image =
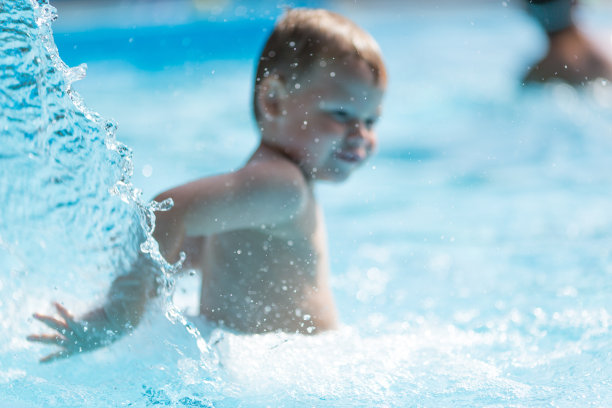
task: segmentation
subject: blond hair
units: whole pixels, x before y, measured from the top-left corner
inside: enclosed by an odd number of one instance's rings
[[[386,73],[380,49],[375,40],[366,32],[350,20],[336,13],[321,9],[312,9],[298,8],[288,10],[282,18],[278,21],[261,54],[256,73],[254,92],[254,111],[256,119],[259,120],[260,114],[257,104],[259,85],[265,78],[274,75],[286,82],[295,81],[299,75],[305,74],[315,66],[321,66],[338,61],[343,61],[352,57],[365,62],[370,68],[376,84],[386,84]]]

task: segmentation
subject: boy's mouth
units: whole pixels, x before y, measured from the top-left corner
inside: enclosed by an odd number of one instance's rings
[[[366,155],[364,153],[360,153],[355,151],[340,151],[335,153],[335,157],[342,161],[348,162],[351,163],[359,163],[365,160],[366,159]]]

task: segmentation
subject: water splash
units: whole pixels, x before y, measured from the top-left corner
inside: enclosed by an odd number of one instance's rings
[[[62,61],[53,39],[51,24],[57,17],[56,9],[45,0],[1,0],[0,5],[0,117],[0,226],[0,290],[4,296],[0,317],[4,321],[15,321],[23,304],[36,294],[36,290],[26,291],[28,280],[39,282],[39,292],[60,286],[65,291],[77,290],[82,292],[89,279],[111,278],[129,271],[141,251],[159,265],[156,278],[162,285],[167,319],[184,327],[194,338],[201,355],[200,366],[208,372],[214,371],[209,348],[196,329],[190,325],[172,303],[170,298],[174,284],[173,274],[181,268],[183,257],[175,264],[170,264],[161,256],[157,243],[152,236],[155,224],[155,211],[165,211],[171,209],[172,201],[144,202],[141,191],[131,184],[133,171],[132,151],[116,139],[117,124],[90,110],[72,86],[73,82],[85,78],[86,64],[71,68]],[[12,328],[19,336],[24,328]]]
[[[43,242],[49,256],[70,252],[61,248],[76,248],[72,255],[78,256],[85,242],[89,247],[85,254],[90,258],[95,252],[107,255],[110,248],[126,247],[126,251],[115,251],[106,267],[118,267],[126,254],[132,259],[136,255],[133,249],[127,250],[131,234],[139,228],[138,222],[146,215],[137,193],[129,184],[132,171],[130,150],[115,139],[116,126],[85,107],[83,101],[71,86],[72,82],[84,74],[84,66],[71,69],[62,62],[53,41],[50,24],[56,18],[55,9],[45,2],[18,1],[2,5],[2,50],[0,64],[3,68],[2,87],[2,114],[0,121],[2,152],[0,195],[3,199],[3,211],[0,220],[2,242],[12,248],[13,255],[20,257],[29,268],[38,267],[40,258],[33,265],[24,254],[35,249],[31,241]],[[120,183],[126,185],[133,194],[125,194],[127,205],[118,206],[113,196],[108,194]]]

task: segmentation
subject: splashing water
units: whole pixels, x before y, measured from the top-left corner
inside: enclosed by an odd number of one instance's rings
[[[173,286],[172,274],[181,267],[181,262],[171,266],[163,259],[152,236],[155,220],[154,211],[166,211],[172,206],[172,201],[144,203],[139,190],[132,185],[132,152],[115,138],[117,125],[87,108],[72,86],[73,82],[85,77],[86,65],[69,68],[61,60],[53,40],[50,24],[56,17],[56,10],[44,0],[1,1],[0,7],[0,64],[2,68],[0,102],[2,109],[0,116],[0,196],[3,202],[0,217],[0,317],[4,331],[12,334],[4,339],[9,343],[8,354],[30,349],[23,341],[25,334],[23,324],[34,310],[48,310],[48,305],[32,299],[49,299],[49,292],[55,291],[65,297],[73,294],[72,304],[90,307],[96,302],[86,301],[96,292],[89,287],[91,282],[106,281],[129,270],[139,251],[146,253],[159,265],[158,279],[167,293],[164,306],[168,318],[193,336],[201,358],[196,364],[198,369],[212,371],[206,359],[208,350],[197,329],[189,325],[168,299]],[[23,367],[10,367],[10,357],[0,360],[0,384],[24,376]],[[70,405],[71,398],[65,398],[63,403]],[[42,401],[37,394],[35,401]]]
[[[144,239],[142,248],[161,264],[161,269],[170,273],[179,266],[168,265],[159,254],[151,237],[155,218],[152,211],[168,209],[172,202],[144,204],[139,190],[131,185],[132,168],[131,151],[115,139],[116,125],[88,109],[71,85],[85,76],[85,64],[70,69],[60,59],[53,41],[50,23],[56,16],[54,8],[45,2],[20,1],[3,7],[2,12],[2,50],[3,82],[1,127],[2,131],[2,181],[0,192],[4,198],[1,222],[3,246],[29,270],[48,264],[45,257],[62,257],[62,261],[78,266],[86,262],[107,270],[126,271],[135,259],[140,241]],[[38,252],[36,260],[24,255]],[[17,224],[20,228],[7,228]]]

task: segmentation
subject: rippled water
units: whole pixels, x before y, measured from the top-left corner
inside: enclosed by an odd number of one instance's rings
[[[114,139],[114,127],[83,106],[70,86],[81,70],[68,71],[55,56],[43,4],[4,0],[0,15],[1,79],[0,238],[0,394],[6,406],[288,406],[606,407],[612,405],[612,300],[611,211],[612,92],[601,82],[578,91],[560,84],[529,88],[519,86],[520,66],[540,50],[532,45],[538,34],[520,12],[497,8],[428,14],[413,10],[363,14],[350,8],[342,9],[370,30],[380,42],[389,65],[391,83],[380,128],[380,151],[370,164],[344,185],[322,185],[318,192],[328,220],[334,291],[345,327],[316,337],[281,334],[240,336],[200,324],[206,345],[184,327],[165,318],[166,304],[155,305],[148,319],[131,335],[108,348],[49,365],[39,365],[36,360],[51,349],[25,342],[25,336],[42,328],[28,316],[35,311],[46,311],[51,300],[61,300],[78,313],[99,302],[113,278],[136,253],[151,214],[131,183],[130,152]],[[145,198],[186,179],[227,170],[227,162],[237,166],[255,140],[248,118],[248,90],[250,86],[251,54],[226,63],[193,61],[156,71],[141,71],[131,49],[121,56],[136,66],[86,59],[93,75],[76,84],[90,105],[117,118],[122,139],[135,150],[135,184],[143,187]],[[192,309],[196,279],[187,277],[173,296],[178,305]],[[198,35],[198,26],[186,29],[185,37]]]
[[[56,18],[55,9],[45,2],[24,1],[2,2],[0,10],[0,55],[2,95],[0,170],[2,206],[0,222],[0,248],[2,273],[0,281],[3,340],[0,380],[3,388],[3,404],[34,403],[36,407],[45,402],[59,406],[75,406],[88,400],[72,397],[74,389],[53,391],[59,383],[28,396],[33,385],[46,382],[36,375],[37,370],[27,371],[23,363],[37,361],[29,352],[23,337],[32,329],[22,325],[35,310],[48,310],[49,297],[73,297],[73,304],[93,306],[90,283],[104,282],[128,270],[138,251],[145,250],[160,262],[160,279],[173,272],[174,267],[162,260],[150,235],[154,218],[153,211],[166,205],[144,203],[140,191],[131,185],[132,170],[131,151],[114,137],[116,125],[88,109],[71,85],[85,75],[85,66],[70,68],[59,59],[49,24]],[[171,321],[182,321],[170,305],[164,308]],[[192,338],[198,352],[207,351]],[[186,330],[181,323],[180,332],[192,334],[194,330]]]

